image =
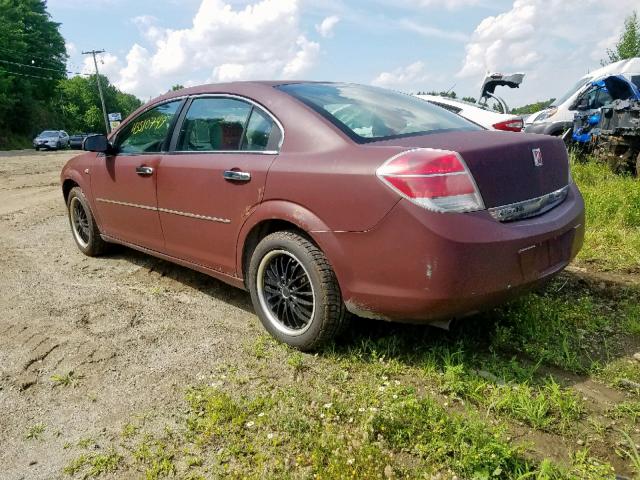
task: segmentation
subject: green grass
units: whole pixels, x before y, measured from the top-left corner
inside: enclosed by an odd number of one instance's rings
[[[599,270],[640,271],[640,179],[612,173],[607,166],[591,160],[585,163],[577,162],[574,157],[572,164],[572,174],[584,197],[586,208],[586,230],[584,247],[578,257],[580,263],[587,264]]]
[[[418,394],[413,388],[391,383],[381,391],[374,383],[343,396],[336,391],[331,401],[322,401],[313,394],[294,387],[282,387],[259,395],[241,395],[210,387],[193,388],[187,394],[182,426],[174,430],[165,428],[162,434],[140,434],[121,446],[121,450],[93,456],[82,454],[64,470],[70,476],[96,476],[98,471],[114,471],[124,465],[148,479],[171,478],[307,478],[330,479],[355,478],[426,478],[441,471],[469,479],[508,479],[529,478],[560,479],[587,478],[600,479],[613,478],[611,467],[601,462],[596,470],[590,457],[574,459],[565,467],[548,461],[539,463],[526,457],[525,446],[513,444],[506,439],[505,426],[489,423],[474,411],[450,412],[431,397]]]
[[[112,473],[117,470],[122,460],[120,455],[112,449],[105,453],[83,454],[79,456],[67,465],[64,469],[64,473],[73,476],[82,476],[82,478],[95,478],[107,473]]]

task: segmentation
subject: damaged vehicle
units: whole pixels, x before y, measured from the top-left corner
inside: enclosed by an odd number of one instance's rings
[[[596,70],[584,76],[571,88],[563,95],[554,101],[551,106],[529,116],[526,120],[524,132],[564,137],[570,136],[570,132],[573,128],[574,117],[581,107],[592,110],[597,110],[611,102],[609,94],[598,86],[598,82],[607,77],[620,75],[624,77],[630,82],[640,87],[640,58],[634,58],[616,62]]]
[[[624,76],[619,75],[604,78],[593,83],[593,95],[584,99],[582,104],[577,107],[581,112],[576,114],[573,127],[572,140],[588,151],[597,151],[598,157],[608,163],[612,170],[616,172],[632,172],[640,175],[640,89],[633,83],[627,80]],[[590,109],[590,98],[605,97],[611,100],[599,109]]]
[[[572,140],[579,144],[587,146],[593,146],[600,132],[600,124],[602,109],[607,107],[612,102],[618,100],[632,100],[640,98],[638,88],[621,75],[617,75],[608,77],[592,82],[589,95],[585,95],[577,106],[578,113],[575,114],[571,135]],[[601,107],[598,105],[605,104]]]
[[[416,95],[422,99],[446,109],[490,130],[497,130],[519,132],[524,129],[524,120],[520,115],[509,114],[509,108],[504,100],[496,95],[494,90],[499,86],[505,86],[518,89],[524,78],[524,74],[519,74],[504,75],[500,73],[493,73],[486,76],[483,83],[479,100],[475,103],[468,102],[443,96],[429,95]],[[490,102],[494,102],[497,109],[494,109]]]
[[[61,172],[62,192],[67,208],[71,234],[79,250],[90,257],[106,252],[109,243],[117,243],[183,265],[249,291],[256,312],[264,327],[277,339],[301,350],[312,350],[331,340],[346,322],[349,313],[366,318],[418,323],[446,322],[490,308],[538,286],[564,269],[580,250],[584,234],[584,204],[578,188],[571,180],[568,157],[563,142],[553,137],[490,131],[416,97],[355,83],[281,82],[244,82],[199,86],[165,94],[137,110],[110,136],[94,135],[84,140],[85,153],[70,160]]]
[[[611,168],[616,173],[632,172],[640,178],[640,90],[636,87],[634,91],[634,96],[626,99],[618,99],[601,109],[596,146],[599,158],[603,159]]]

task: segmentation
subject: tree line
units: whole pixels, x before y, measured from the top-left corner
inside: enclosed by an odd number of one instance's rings
[[[85,132],[103,132],[105,128],[97,89],[96,76],[78,75],[68,79],[69,75],[77,72],[67,72],[67,54],[64,39],[59,30],[60,24],[52,21],[44,0],[0,0],[0,149],[29,146],[31,138],[44,129],[64,129],[70,133]],[[135,96],[123,93],[110,83],[106,77],[100,76],[104,90],[106,106],[109,112],[119,112],[126,116],[142,104]]]

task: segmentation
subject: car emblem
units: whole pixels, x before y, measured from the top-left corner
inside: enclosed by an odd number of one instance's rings
[[[543,166],[543,160],[542,153],[540,148],[534,148],[536,149],[532,149],[533,159],[535,167],[539,167]]]

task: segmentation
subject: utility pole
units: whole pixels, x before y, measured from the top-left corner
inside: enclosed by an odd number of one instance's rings
[[[102,88],[99,73],[97,61],[96,56],[98,54],[105,53],[105,50],[92,50],[90,51],[83,51],[82,54],[85,55],[92,55],[94,63],[96,74],[96,79],[97,83],[102,106],[103,113],[106,131],[108,135],[110,132],[110,126],[107,112]]]

